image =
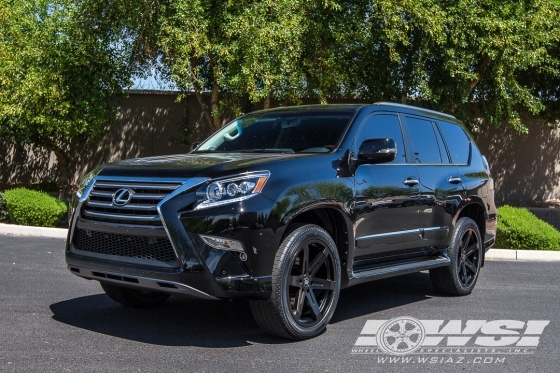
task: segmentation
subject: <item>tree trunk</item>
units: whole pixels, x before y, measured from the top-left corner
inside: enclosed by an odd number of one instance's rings
[[[212,112],[205,99],[202,93],[202,88],[198,81],[197,72],[198,61],[196,57],[192,57],[190,60],[191,74],[192,83],[194,88],[194,92],[198,102],[201,108],[201,119],[204,119],[209,127],[213,129],[213,123]]]
[[[211,99],[211,106],[213,123],[213,128],[216,132],[221,126],[221,119],[219,113],[219,88],[215,81],[214,82],[212,86]]]
[[[263,105],[263,109],[269,109],[271,105],[271,100],[272,98],[270,93],[265,99]]]
[[[482,61],[481,62],[477,68],[477,78],[474,80],[470,82],[470,87],[469,85],[470,90],[472,90],[477,86],[486,70],[490,65],[492,61],[491,61],[489,57],[483,57]]]
[[[54,152],[56,157],[59,170],[59,177],[58,181],[59,187],[59,199],[68,200],[70,199],[71,195],[70,177],[69,158],[59,149],[55,147],[47,147],[48,150]]]
[[[401,100],[400,100],[402,104],[407,104],[407,98],[408,84],[407,80],[404,80],[403,83],[403,90],[401,94]]]

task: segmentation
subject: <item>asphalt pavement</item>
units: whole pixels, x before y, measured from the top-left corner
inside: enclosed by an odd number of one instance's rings
[[[465,297],[444,297],[435,293],[427,273],[420,273],[359,285],[342,291],[338,307],[326,332],[317,338],[301,342],[292,342],[269,336],[261,331],[253,321],[247,301],[200,301],[172,297],[162,307],[141,310],[127,308],[112,301],[103,292],[97,282],[80,279],[66,269],[63,256],[64,240],[58,238],[28,237],[0,235],[0,371],[5,372],[379,372],[471,371],[494,372],[558,372],[560,368],[560,262],[487,261],[473,293]],[[535,320],[550,321],[538,335],[536,347],[493,353],[474,348],[457,352],[429,350],[398,356],[382,353],[361,353],[356,344],[368,321],[379,322],[406,316],[420,320],[444,320],[443,326],[451,320],[469,320],[506,321],[493,329],[494,334],[504,332],[516,338],[527,331],[512,324]],[[490,332],[490,324],[478,331]]]

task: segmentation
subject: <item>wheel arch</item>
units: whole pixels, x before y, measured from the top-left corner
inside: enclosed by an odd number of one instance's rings
[[[296,227],[301,224],[314,224],[326,230],[335,242],[341,263],[341,287],[346,287],[349,279],[346,268],[348,263],[348,256],[352,234],[352,225],[341,209],[336,206],[314,206],[300,211],[297,215],[293,216],[288,222],[284,231],[281,241]]]
[[[484,244],[486,229],[486,218],[487,214],[482,201],[480,201],[476,198],[468,198],[469,203],[467,203],[460,207],[453,220],[454,227],[458,220],[464,217],[468,217],[474,221],[478,227],[482,242],[483,248],[482,262],[481,267],[484,266],[485,256],[484,248]]]

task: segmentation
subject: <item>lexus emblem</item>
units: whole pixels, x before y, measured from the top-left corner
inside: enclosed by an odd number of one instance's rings
[[[123,206],[127,204],[130,200],[132,198],[133,192],[133,191],[127,188],[121,188],[116,191],[112,196],[112,203],[116,206]]]

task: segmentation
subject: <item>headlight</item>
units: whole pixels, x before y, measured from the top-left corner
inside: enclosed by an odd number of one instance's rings
[[[81,180],[79,184],[78,189],[76,192],[76,197],[78,200],[81,199],[82,195],[86,188],[93,179],[100,173],[103,168],[99,166],[92,171],[85,175],[83,179]]]
[[[230,203],[242,201],[260,193],[270,175],[270,171],[261,171],[257,172],[252,172],[224,179],[212,180],[198,191],[198,199],[203,201],[194,209],[201,209]]]

